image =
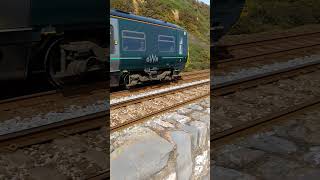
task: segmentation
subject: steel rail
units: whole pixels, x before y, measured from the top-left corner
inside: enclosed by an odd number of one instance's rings
[[[285,36],[275,37],[267,39],[265,39],[254,41],[250,41],[231,44],[227,44],[224,46],[228,47],[241,46],[246,45],[259,43],[264,42],[279,40],[292,38],[299,37],[308,36],[318,34],[320,34],[320,32],[319,31],[313,32],[297,34]]]
[[[62,96],[66,97],[70,96],[74,96],[82,93],[86,93],[92,91],[102,89],[106,89],[105,82],[97,82],[93,85],[87,85],[89,84],[84,85],[81,85],[74,87],[73,86],[67,87],[64,89],[55,90],[51,90],[40,92],[37,93],[24,95],[11,98],[5,99],[0,100],[0,105],[4,105],[10,103],[16,103],[20,101],[28,100],[36,98],[55,98],[55,96]]]
[[[101,179],[105,180],[109,180],[110,178],[110,169],[106,169],[108,170],[105,170],[93,176],[91,176],[84,179],[91,180],[103,180]]]
[[[320,35],[320,31],[315,31],[317,32],[312,32],[300,34],[291,35],[271,38],[247,42],[232,44],[226,44],[220,47],[224,47],[229,50],[240,50],[244,48],[238,48],[241,47],[245,47],[245,49],[249,48],[250,46],[254,47],[255,45],[259,45],[263,47],[265,41],[266,42],[270,42],[274,41],[274,43],[275,43],[280,40],[286,40],[290,41],[295,40],[294,42],[300,42],[301,40],[305,40],[309,38],[311,41],[306,44],[303,42],[298,45],[298,44],[293,47],[291,45],[287,47],[276,48],[268,48],[262,52],[247,53],[247,54],[242,55],[230,58],[218,59],[213,62],[219,67],[221,67],[229,65],[236,65],[240,63],[249,62],[255,62],[259,60],[254,58],[259,58],[270,55],[274,55],[281,54],[286,52],[295,51],[306,49],[309,49],[320,45],[319,41],[314,41],[314,35]],[[299,38],[298,41],[294,39]],[[316,36],[316,38],[320,38],[320,37]]]
[[[106,126],[107,122],[106,122],[109,115],[109,111],[105,110],[107,111],[100,112],[79,117],[65,120],[41,126],[19,131],[7,134],[0,135],[0,151],[14,151],[19,148],[25,147],[30,145],[37,144],[45,142],[61,137],[63,137],[74,134],[84,132]]]
[[[44,96],[53,95],[59,92],[56,90],[52,90],[50,91],[46,91],[38,93],[31,94],[27,95],[20,96],[6,99],[0,100],[0,105],[2,104],[14,102],[28,99],[40,97]]]
[[[223,145],[240,137],[243,137],[257,132],[262,129],[264,129],[270,127],[276,123],[282,122],[290,117],[293,117],[311,108],[318,107],[320,104],[320,97],[318,96],[306,102],[287,108],[286,109],[275,113],[271,113],[263,117],[240,125],[220,132],[215,133],[211,133],[210,137],[210,141],[215,147]]]
[[[281,111],[274,113],[269,114],[261,118],[244,123],[232,128],[218,132],[210,132],[210,141],[216,146],[222,145],[241,137],[258,132],[259,129],[264,128],[275,123],[280,121],[282,119],[300,112],[313,107],[320,105],[320,97],[314,97],[313,99],[303,103],[293,106]],[[245,89],[258,86],[258,85],[265,84],[277,81],[286,78],[288,78],[299,75],[303,73],[311,73],[320,69],[320,61],[309,63],[276,71],[263,74],[232,81],[216,85],[211,87],[215,97],[224,95],[239,91]],[[214,122],[214,119],[210,120]]]
[[[253,76],[243,78],[234,80],[219,84],[213,85],[211,85],[211,91],[214,97],[215,96],[219,96],[224,95],[235,92],[241,90],[253,87],[259,85],[274,82],[282,79],[285,78],[293,77],[299,75],[303,73],[308,73],[319,70],[320,68],[320,61],[316,61],[318,62],[312,62],[292,67],[286,68],[279,70],[271,72],[260,74]]]
[[[131,126],[137,124],[142,123],[151,118],[152,117],[177,109],[188,104],[190,104],[210,96],[210,92],[204,94],[190,99],[182,102],[176,103],[170,106],[166,106],[165,108],[162,108],[147,114],[141,117],[128,121],[127,121],[116,126],[110,128],[111,132],[115,132],[120,130]]]
[[[114,109],[130,105],[142,102],[147,100],[156,98],[157,97],[164,96],[170,94],[188,89],[193,88],[204,85],[205,84],[209,84],[210,82],[209,78],[208,80],[204,80],[201,82],[197,83],[195,82],[194,84],[186,86],[175,88],[174,88],[164,91],[157,92],[150,94],[145,95],[130,99],[117,102],[113,103],[110,103],[111,109],[111,110]]]
[[[216,64],[221,67],[221,65],[227,66],[225,65],[230,64],[234,64],[234,65],[238,64],[243,61],[253,58],[262,57],[264,56],[278,54],[291,51],[303,49],[308,48],[315,47],[320,45],[320,43],[316,43],[311,45],[305,46],[297,47],[280,50],[277,50],[269,52],[265,52],[252,55],[250,55],[242,57],[238,57],[226,59],[220,60],[216,60]],[[251,62],[253,62],[252,60]]]
[[[186,83],[193,80],[197,80],[205,78],[207,74],[208,79],[209,78],[210,70],[202,70],[202,71],[195,73],[197,72],[187,72],[183,74],[181,74],[181,79],[180,79],[177,81],[170,82],[166,82],[159,84],[152,85],[140,87],[133,87],[133,88],[129,90],[125,90],[115,91],[110,94],[111,97],[115,97],[115,98],[123,96],[130,94],[136,93],[140,91],[148,91],[151,89],[161,89],[166,87],[167,86],[173,86],[171,85]],[[170,83],[175,83],[173,84]]]

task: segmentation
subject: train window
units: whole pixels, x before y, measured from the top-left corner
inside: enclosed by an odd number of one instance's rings
[[[145,33],[141,32],[139,32],[123,30],[122,33],[122,49],[125,51],[145,51],[146,47],[146,42]]]
[[[111,52],[110,50],[111,54],[113,54],[115,53],[114,35],[114,29],[112,25],[110,25],[110,44]]]
[[[159,51],[162,52],[174,52],[175,50],[175,37],[171,36],[169,36],[159,35],[158,38],[158,43]]]

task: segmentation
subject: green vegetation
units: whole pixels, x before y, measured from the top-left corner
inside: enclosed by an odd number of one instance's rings
[[[244,34],[275,30],[286,29],[308,24],[313,24],[320,23],[320,0],[247,0],[245,8],[239,21],[232,29],[229,34]]]
[[[117,9],[128,12],[131,12],[138,15],[159,19],[172,23],[173,23],[185,28],[189,33],[189,41],[190,57],[189,59],[190,63],[186,68],[186,70],[201,69],[209,68],[210,62],[210,7],[204,3],[198,2],[195,0],[111,0],[111,8]]]
[[[185,70],[188,71],[190,71],[196,69],[208,69],[210,66],[210,54],[209,49],[210,51],[210,46],[206,44],[207,45],[202,45],[202,46],[196,43],[192,42],[190,44],[189,42],[190,53],[190,57],[191,63],[189,64],[188,65]]]

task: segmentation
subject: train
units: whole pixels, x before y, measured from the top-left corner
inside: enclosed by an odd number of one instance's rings
[[[151,18],[139,16],[130,13],[112,9],[110,13],[110,31],[106,25],[108,1],[100,0],[93,1],[89,0],[0,0],[0,81],[24,80],[33,75],[46,76],[54,86],[61,87],[69,81],[73,81],[75,77],[80,77],[90,72],[102,71],[106,76],[110,75],[110,87],[121,86],[130,87],[143,82],[153,80],[171,80],[177,78],[187,62],[189,57],[188,40],[188,32],[180,26],[167,22]],[[215,43],[230,30],[231,26],[236,22],[239,17],[246,0],[217,0],[212,2],[211,21],[211,41]],[[110,41],[106,40],[110,37]]]
[[[108,29],[106,25],[107,9],[107,1],[103,0],[34,0],[0,0],[0,81],[10,81],[27,79],[30,75],[35,75],[47,76],[50,82],[56,86],[61,87],[71,79],[81,76],[89,72],[103,71],[107,72],[109,67],[107,50],[108,48]]]
[[[118,87],[122,86],[128,88],[149,81],[170,81],[176,79],[184,68],[188,60],[189,51],[188,46],[188,32],[183,28],[174,24],[160,20],[136,15],[131,13],[114,9],[110,9],[110,87]]]
[[[237,22],[240,17],[242,11],[246,2],[245,0],[213,0],[211,4],[211,20],[210,24],[211,38],[211,43],[214,47],[217,43],[227,32],[229,32],[233,25]]]

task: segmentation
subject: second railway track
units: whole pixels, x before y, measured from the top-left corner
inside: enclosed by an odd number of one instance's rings
[[[224,95],[238,91],[248,88],[254,87],[260,85],[269,83],[277,81],[281,79],[286,78],[292,77],[306,73],[312,72],[320,69],[320,63],[319,61],[317,62],[305,63],[305,64],[287,68],[271,72],[256,75],[244,78],[228,81],[224,83],[211,85],[211,89],[213,96],[219,96]]]
[[[74,134],[88,131],[106,126],[107,117],[109,116],[109,111],[104,111],[96,113],[87,115],[75,118],[64,120],[57,122],[48,124],[11,133],[0,135],[0,151],[14,151],[20,148],[49,141],[54,139],[68,136]]]
[[[231,127],[226,129],[217,131],[212,128],[210,138],[211,143],[215,145],[215,147],[226,145],[231,142],[241,137],[256,133],[260,131],[261,129],[272,126],[276,123],[280,122],[308,110],[309,109],[320,105],[320,96],[315,96],[302,102],[290,105],[284,109],[279,110],[275,112],[267,113],[263,116],[259,118],[250,120]],[[237,80],[217,85],[212,87],[213,95],[213,100],[218,97],[234,93],[243,90],[270,83],[284,79],[288,79],[305,74],[310,74],[314,72],[319,71],[320,67],[320,62],[313,62],[281,70],[263,74]],[[211,117],[214,122],[214,114]]]
[[[294,105],[284,110],[273,113],[258,119],[243,124],[217,133],[211,133],[210,141],[216,146],[225,145],[231,141],[233,141],[238,138],[241,137],[258,132],[260,129],[265,128],[272,126],[276,123],[278,123],[298,114],[300,114],[309,109],[320,105],[320,97],[316,97],[314,100],[310,100],[304,103],[298,104],[299,105]]]
[[[216,60],[215,64],[217,64],[219,68],[222,68],[230,66],[239,65],[259,61],[265,61],[264,57],[279,55],[286,53],[298,51],[305,50],[312,48],[319,47],[320,45],[320,32],[314,32],[310,33],[305,33],[294,35],[289,35],[282,37],[277,37],[254,41],[234,44],[227,44],[224,46],[229,52],[233,57],[229,58],[221,59]]]

